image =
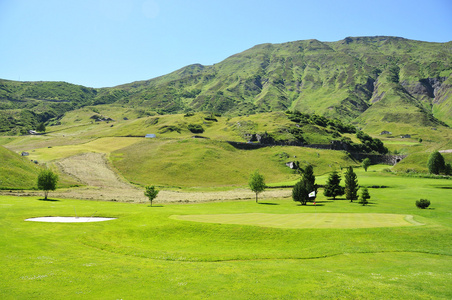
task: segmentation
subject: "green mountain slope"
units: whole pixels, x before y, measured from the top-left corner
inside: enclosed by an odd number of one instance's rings
[[[164,76],[145,81],[140,81],[111,88],[93,89],[62,83],[20,83],[0,80],[0,107],[3,111],[0,121],[0,131],[12,131],[3,124],[17,118],[15,109],[27,109],[35,115],[34,120],[46,121],[69,110],[87,105],[109,104],[166,114],[194,111],[209,111],[231,116],[273,111],[295,110],[339,118],[378,130],[385,128],[389,122],[430,127],[452,125],[452,99],[451,95],[452,79],[452,43],[433,43],[409,40],[402,38],[381,36],[348,38],[335,42],[321,42],[315,39],[278,44],[262,44],[232,56],[213,66],[191,65]]]
[[[35,188],[36,184],[37,176],[39,172],[39,167],[34,164],[27,159],[7,149],[0,145],[0,189],[5,189],[24,188],[28,189]]]

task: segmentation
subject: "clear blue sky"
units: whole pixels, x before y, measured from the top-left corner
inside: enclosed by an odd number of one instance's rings
[[[194,63],[209,65],[220,62],[229,56],[261,43],[278,43],[316,38],[321,41],[337,41],[349,36],[365,36],[386,35],[433,42],[446,42],[452,40],[452,0],[430,0],[426,1],[406,0],[349,1],[345,0],[257,0],[73,0],[0,0],[0,78],[25,81],[63,81],[93,87],[107,87],[157,77]]]

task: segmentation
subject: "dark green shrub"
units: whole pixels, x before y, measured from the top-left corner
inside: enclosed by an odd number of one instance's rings
[[[204,131],[203,127],[201,125],[197,124],[189,124],[188,126],[188,130],[192,132],[193,133],[203,133]]]
[[[416,206],[419,208],[423,209],[427,208],[430,204],[430,201],[427,199],[421,199],[416,201]]]

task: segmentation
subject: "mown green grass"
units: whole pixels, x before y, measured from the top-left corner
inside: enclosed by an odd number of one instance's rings
[[[313,228],[363,228],[386,227],[411,226],[416,225],[424,225],[421,223],[411,221],[412,215],[407,216],[395,214],[377,214],[367,213],[363,214],[357,213],[346,214],[342,213],[324,213],[320,214],[314,213],[292,214],[275,214],[253,213],[245,214],[214,214],[192,215],[177,215],[171,216],[172,219],[198,222],[224,224],[233,224],[248,225],[278,228],[300,229]],[[316,209],[316,204],[312,204],[314,205]]]
[[[393,299],[448,299],[452,297],[450,286],[452,282],[452,232],[450,190],[452,184],[450,180],[403,178],[392,175],[381,176],[376,172],[358,173],[359,182],[372,182],[376,185],[388,185],[388,188],[370,188],[370,205],[365,206],[347,201],[326,199],[320,194],[316,205],[301,206],[289,199],[273,199],[257,205],[254,201],[231,201],[196,204],[158,204],[158,198],[154,205],[72,200],[42,201],[35,197],[26,198],[6,196],[0,197],[0,278],[0,287],[3,299],[67,298],[102,299],[152,298],[237,299],[347,298],[372,299],[376,298]],[[422,226],[368,228],[327,228],[289,229],[260,226],[205,223],[175,220],[169,217],[175,215],[258,214],[297,215],[305,213],[309,215],[326,213],[389,214],[414,215],[414,220],[426,224]],[[119,218],[108,222],[65,224],[26,222],[26,218],[44,216],[74,216],[76,212],[78,216],[101,216]],[[432,201],[430,209],[422,210],[415,208],[414,202],[422,196]]]

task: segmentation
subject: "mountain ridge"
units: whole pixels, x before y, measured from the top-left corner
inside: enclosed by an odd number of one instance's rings
[[[196,111],[209,111],[233,116],[275,111],[295,110],[340,118],[364,127],[370,123],[398,123],[427,126],[452,126],[452,42],[442,43],[423,42],[398,37],[378,36],[374,37],[350,37],[334,42],[323,42],[313,39],[276,44],[264,43],[230,56],[218,63],[208,66],[193,64],[156,78],[124,84],[109,88],[94,89],[62,82],[32,82],[28,83],[0,80],[0,108],[10,121],[24,109],[34,114],[35,124],[59,117],[67,111],[88,105],[111,104],[152,111],[162,114]]]

